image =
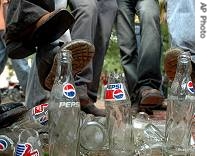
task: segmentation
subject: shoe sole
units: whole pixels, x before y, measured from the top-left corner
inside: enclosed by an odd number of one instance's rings
[[[75,20],[73,16],[65,9],[61,9],[51,13],[53,14],[48,16],[50,17],[46,20],[40,21],[41,22],[36,24],[39,25],[40,25],[34,32],[32,36],[31,41],[36,41],[32,44],[39,46],[40,45],[44,45],[52,42],[58,39],[59,38],[68,30]]]
[[[94,45],[87,41],[78,39],[76,40],[74,40],[69,43],[65,44],[61,49],[61,50],[65,49],[69,50],[72,56],[72,73],[74,77],[75,75],[83,70],[86,65],[87,67],[87,65],[93,57],[95,52],[95,48]],[[50,72],[46,78],[45,81],[45,86],[44,88],[50,91],[51,91],[55,78],[56,73],[57,69],[57,62],[56,55]]]
[[[8,56],[11,58],[15,59],[19,59],[27,57],[31,55],[36,52],[35,47],[48,44],[58,39],[59,38],[68,30],[75,20],[73,16],[66,10],[65,9],[61,9],[54,12],[52,12],[51,16],[50,14],[47,20],[45,18],[43,21],[41,17],[41,20],[36,25],[37,28],[30,34],[32,34],[28,39],[24,38],[25,41],[9,41],[9,43],[7,43],[7,47],[9,47],[8,52]],[[31,50],[27,50],[27,46],[29,46]],[[17,42],[14,45],[13,42]]]
[[[169,49],[166,53],[164,60],[164,67],[167,77],[171,80],[173,80],[175,76],[176,72],[177,65],[178,59],[179,54],[180,56],[181,50],[176,48],[177,49]]]

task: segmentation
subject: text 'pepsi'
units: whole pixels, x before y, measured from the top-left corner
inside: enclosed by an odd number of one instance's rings
[[[59,104],[59,108],[64,107],[68,108],[69,107],[80,107],[80,103],[78,102],[60,102]]]

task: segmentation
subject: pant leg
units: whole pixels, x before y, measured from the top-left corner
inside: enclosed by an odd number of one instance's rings
[[[40,104],[40,102],[44,100],[49,98],[50,94],[50,93],[44,90],[41,85],[39,81],[38,72],[37,74],[36,60],[35,56],[34,56],[31,68],[29,73],[27,86],[26,89],[25,103],[28,109],[30,109],[35,106],[39,104]]]
[[[95,47],[94,41],[95,39],[96,27],[98,20],[98,15],[99,13],[97,5],[98,1],[96,0],[69,0],[69,3],[71,7],[72,13],[73,14],[75,18],[75,22],[71,30],[71,36],[72,40],[77,39],[84,39],[90,41]],[[91,82],[93,79],[93,64],[92,59],[87,66],[81,71],[83,72],[78,73],[75,78],[75,83],[79,85],[83,85],[83,89],[84,87],[87,92],[87,85],[87,84]],[[88,101],[88,96],[86,91],[85,93],[84,89],[82,90],[84,91],[80,93],[78,93],[82,95],[78,95],[85,98],[82,98]]]
[[[5,42],[3,38],[4,31],[2,30],[0,30],[0,75],[4,70],[5,66],[8,59],[8,57],[6,51],[6,47]]]
[[[99,87],[100,81],[100,77],[103,66],[104,60],[105,55],[108,48],[110,38],[114,22],[116,18],[117,8],[117,4],[116,0],[100,0],[102,1],[98,1],[98,8],[99,12],[98,16],[98,20],[96,28],[94,46],[95,44],[95,54],[93,58],[93,78],[92,82],[88,84],[88,94],[95,102],[97,99],[97,95]]]
[[[18,80],[20,85],[23,89],[24,93],[26,91],[27,81],[28,81],[28,77],[30,70],[30,65],[29,67],[27,59],[11,59],[13,69],[14,69]]]
[[[45,90],[44,90],[39,81],[38,71],[37,68],[36,63],[36,59],[38,59],[47,62],[52,63],[52,55],[54,55],[54,51],[53,50],[58,47],[56,46],[53,47],[55,48],[50,49],[51,45],[58,45],[59,42],[65,42],[63,43],[70,42],[71,38],[69,30],[68,30],[57,40],[49,45],[45,45],[45,48],[39,47],[40,51],[41,50],[45,52],[39,52],[36,54],[36,58],[34,58],[32,66],[30,72],[26,90],[26,100],[25,102],[27,107],[30,108],[31,108],[37,105],[42,101],[49,99],[50,94],[51,93]],[[65,4],[67,4],[64,2],[68,0],[62,0],[62,4],[58,2],[60,2],[60,0],[55,0],[55,8],[57,9],[62,8],[60,7],[66,8]],[[44,78],[46,78],[45,76]],[[46,50],[47,49],[49,50]]]
[[[77,75],[75,82],[78,83],[88,83],[88,93],[93,99],[95,101],[97,97],[97,93],[100,79],[100,76],[103,64],[105,52],[106,52],[108,45],[109,38],[111,34],[112,26],[114,22],[117,6],[115,0],[103,0],[99,1],[95,0],[70,0],[70,3],[73,9],[72,13],[75,16],[76,20],[71,32],[72,39],[79,39],[77,38],[85,39],[93,43],[95,47],[95,55],[93,59],[89,64],[82,72]]]
[[[160,23],[159,12],[160,14],[159,8],[159,4],[157,0],[139,0],[137,3],[136,8],[138,16],[140,16],[141,22],[140,26],[141,28],[141,39],[140,43],[141,45],[138,52],[137,73],[138,73],[137,84],[135,87],[136,91],[137,90],[142,86],[148,86],[152,87],[156,89],[159,89],[161,83],[161,79],[162,79],[160,67],[161,53],[161,40]]]
[[[195,53],[195,1],[193,0],[168,0],[167,3],[167,20],[169,31],[171,43],[172,48],[173,47],[177,47],[182,49],[186,51],[190,51],[193,53]]]
[[[127,82],[129,95],[132,96],[133,87],[135,86],[137,79],[137,44],[135,32],[135,25],[134,21],[136,10],[135,11],[136,1],[126,0],[118,0],[118,6],[117,21],[116,29],[117,31],[118,44],[119,44],[121,58],[121,62],[125,75],[126,80]]]

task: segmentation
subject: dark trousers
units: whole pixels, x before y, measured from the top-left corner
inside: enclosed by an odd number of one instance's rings
[[[84,83],[88,84],[88,94],[95,102],[97,99],[97,94],[99,86],[100,79],[100,75],[102,70],[105,54],[107,50],[109,41],[111,35],[112,29],[113,24],[115,20],[117,9],[117,4],[116,0],[69,0],[70,4],[72,7],[72,13],[76,19],[72,29],[71,34],[72,40],[77,39],[85,39],[93,43],[95,47],[95,54],[93,60],[89,64],[82,72],[77,75],[76,79],[76,83]]]
[[[128,85],[128,90],[131,97],[131,100],[136,98],[141,87],[144,86],[149,86],[153,88],[159,89],[161,82],[161,72],[160,68],[161,50],[161,35],[160,30],[159,9],[158,0],[118,0],[118,6],[119,8],[117,16],[117,34],[120,50],[121,57],[121,61],[125,74]],[[136,13],[140,19],[140,25],[141,29],[140,34],[140,46],[141,47],[137,48],[137,44],[135,32],[135,26],[134,19]]]

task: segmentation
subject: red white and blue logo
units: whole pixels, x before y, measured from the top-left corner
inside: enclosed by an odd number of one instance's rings
[[[122,83],[118,83],[116,84],[109,84],[107,87],[105,94],[105,100],[108,101],[124,100],[126,99],[124,90],[123,85]]]
[[[189,81],[187,84],[187,88],[190,93],[192,94],[196,93],[195,92],[192,81]]]
[[[48,104],[46,103],[42,103],[44,104],[41,104],[37,106],[35,106],[32,110],[32,115],[33,119],[42,125],[46,125],[48,121]]]
[[[17,144],[15,151],[15,156],[39,156],[39,151],[37,149],[33,150],[32,147],[33,146],[29,143],[24,143],[26,144]]]
[[[6,140],[2,138],[0,138],[0,151],[4,151],[8,148],[8,144]]]
[[[44,111],[48,108],[48,104],[46,103],[42,103],[44,104],[41,104],[37,106],[35,106],[32,110],[32,115],[38,115],[44,112],[46,112]]]
[[[124,92],[120,89],[116,89],[115,91],[114,89],[113,95],[115,99],[122,99],[124,95]]]
[[[74,98],[76,96],[76,92],[74,86],[72,84],[68,83],[64,85],[63,90],[63,94],[68,98]]]

